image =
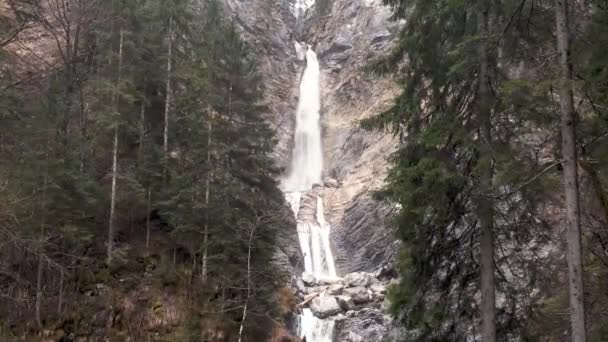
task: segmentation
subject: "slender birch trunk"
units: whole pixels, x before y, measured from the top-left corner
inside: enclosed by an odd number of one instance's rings
[[[119,121],[115,122],[114,132],[113,153],[112,175],[111,196],[111,202],[109,223],[107,251],[107,261],[109,265],[112,260],[114,229],[115,210],[116,202],[116,193],[118,150],[118,146]],[[119,91],[122,74],[123,44],[124,33],[121,27],[120,32],[119,52],[118,59],[118,74],[114,97],[114,108],[116,112],[118,112],[120,92]]]
[[[46,203],[46,196],[48,180],[48,169],[45,173],[44,180],[42,200],[42,220],[40,228],[39,246],[38,253],[39,253],[38,258],[36,286],[35,317],[39,328],[42,328],[41,311],[41,306],[43,294],[42,291],[42,280],[44,264],[43,260],[44,248],[45,222],[46,216],[45,211]]]
[[[59,291],[59,295],[57,309],[57,314],[60,315],[61,315],[62,311],[63,301],[64,281],[64,274],[63,270],[60,270],[60,278]]]
[[[41,215],[42,215],[39,240],[37,273],[36,284],[35,318],[39,328],[42,328],[41,311],[41,306],[43,294],[42,291],[42,281],[44,262],[43,262],[46,216],[46,208],[47,192],[49,177],[49,167],[50,153],[48,145],[50,144],[50,130],[47,128],[47,145],[45,169],[44,173],[42,194]]]
[[[146,94],[145,94],[147,86],[147,76],[144,79],[144,87],[140,112],[140,117],[139,138],[140,138],[138,151],[139,159],[140,163],[142,163],[144,150],[146,129],[146,115],[145,111],[146,107]]]
[[[151,204],[151,191],[150,187],[148,187],[147,192],[147,205],[146,226],[146,250],[150,249],[149,248],[150,232],[150,222],[151,216],[150,218]]]
[[[169,30],[168,53],[167,64],[166,87],[165,109],[164,112],[164,130],[163,149],[165,158],[168,158],[168,145],[169,123],[170,110],[171,96],[171,85],[172,65],[173,31],[173,20],[170,16],[169,25]]]
[[[39,255],[38,260],[37,272],[36,293],[35,311],[36,321],[39,328],[42,328],[41,312],[42,292],[42,281],[43,269],[44,265],[43,264],[42,255]],[[41,241],[42,243],[42,238]]]
[[[493,231],[494,221],[493,202],[491,194],[493,173],[491,161],[486,160],[481,178],[481,194],[478,205],[480,228],[481,232],[480,237],[481,309],[482,325],[482,342],[496,342],[495,314],[495,286],[494,263],[494,242]],[[479,74],[479,96],[480,110],[479,114],[480,134],[482,148],[490,147],[492,143],[491,130],[491,116],[489,83],[489,63],[486,42],[483,40],[479,46],[480,69]],[[479,16],[479,34],[486,40],[489,35],[487,10],[483,9]]]
[[[201,276],[204,281],[207,275],[208,261],[208,247],[209,225],[209,215],[210,193],[210,186],[212,173],[211,168],[211,158],[212,128],[214,113],[212,109],[209,109],[210,117],[208,123],[207,156],[207,165],[208,169],[206,178],[205,197],[205,220],[203,236],[203,250],[202,261]]]
[[[248,303],[250,298],[251,286],[251,258],[252,244],[254,233],[257,225],[257,221],[256,223],[252,228],[250,234],[248,245],[247,269],[247,295],[245,305],[244,305],[242,318],[239,330],[239,337],[238,341],[241,342],[242,340],[242,335],[244,328],[245,322],[247,317],[247,313]]]
[[[569,283],[570,313],[573,342],[586,342],[586,337],[583,282],[583,271],[581,251],[581,232],[578,176],[576,138],[576,116],[573,103],[573,81],[570,46],[568,8],[567,0],[555,0],[557,44],[561,73],[559,89],[560,96],[561,122],[562,159],[567,225],[567,258],[569,270]]]

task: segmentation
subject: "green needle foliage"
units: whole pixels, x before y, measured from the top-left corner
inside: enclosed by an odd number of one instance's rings
[[[538,204],[543,195],[544,178],[532,178],[550,163],[530,153],[532,147],[527,137],[551,119],[551,110],[555,109],[549,98],[549,84],[513,74],[519,54],[533,53],[529,47],[543,32],[528,34],[520,14],[530,10],[531,3],[515,1],[386,1],[393,9],[394,19],[406,19],[392,53],[370,64],[367,72],[395,77],[402,90],[390,109],[362,122],[364,128],[389,130],[400,137],[401,147],[391,158],[392,167],[389,172],[385,188],[377,194],[379,198],[398,204],[400,209],[393,219],[394,234],[402,243],[398,263],[402,281],[390,290],[391,313],[412,332],[405,340],[434,341],[462,341],[474,334],[482,316],[479,305],[480,249],[479,239],[482,220],[489,221],[493,235],[497,306],[495,312],[499,341],[517,335],[525,321],[525,308],[539,279],[536,261],[520,257],[523,251],[533,253],[546,238],[546,226],[540,217]],[[488,33],[480,32],[479,13],[485,13],[489,19]],[[485,120],[489,120],[490,145],[482,138]],[[480,81],[481,62],[489,67],[487,78]],[[487,82],[489,95],[480,94],[480,82]],[[531,20],[535,21],[548,14],[542,9]],[[480,209],[485,204],[492,206],[489,213]],[[486,50],[486,60],[481,59],[480,49]]]
[[[0,299],[0,315],[8,326],[19,320],[20,314],[35,315],[41,329],[45,322],[89,320],[94,315],[80,310],[104,310],[77,306],[83,289],[98,283],[126,291],[125,279],[142,278],[183,299],[182,308],[187,321],[180,322],[183,338],[171,335],[177,341],[206,338],[219,331],[231,337],[238,332],[245,302],[249,306],[244,338],[262,321],[281,318],[275,293],[285,282],[286,272],[274,264],[277,231],[289,224],[282,195],[275,180],[279,171],[270,156],[275,144],[274,133],[264,119],[262,80],[253,54],[217,1],[161,0],[82,0],[53,10],[67,18],[61,22],[47,16],[46,8],[32,1],[18,8],[29,21],[56,38],[58,67],[47,70],[30,83],[26,71],[10,68],[8,54],[0,53],[0,100],[2,131],[0,139],[1,233],[10,238],[0,254],[2,269],[13,267],[17,271],[0,274],[1,287],[13,280],[27,298],[36,298],[37,305]],[[106,266],[103,254],[107,243],[111,201],[114,205],[112,261]],[[0,40],[18,28],[21,22],[0,17]],[[168,116],[168,154],[163,151],[166,112]],[[146,336],[129,328],[132,340],[146,340]],[[142,259],[147,266],[145,276],[141,268]],[[110,339],[119,338],[106,331]],[[116,192],[111,191],[114,178]]]

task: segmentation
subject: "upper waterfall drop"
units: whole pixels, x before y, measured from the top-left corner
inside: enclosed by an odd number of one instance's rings
[[[295,0],[295,2],[292,6],[292,13],[298,18],[309,8],[315,4],[315,0]]]
[[[313,184],[321,182],[323,166],[323,161],[320,126],[320,76],[319,65],[316,53],[309,47],[306,52],[306,68],[304,72],[300,86],[300,97],[298,103],[296,114],[296,123],[295,142],[291,166],[290,174],[283,182],[283,187],[285,192],[304,191],[311,189]]]

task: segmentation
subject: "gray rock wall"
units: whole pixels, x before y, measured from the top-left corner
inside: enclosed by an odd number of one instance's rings
[[[327,13],[312,12],[313,19],[308,19],[310,24],[304,34],[315,47],[320,59],[322,76],[322,119],[325,169],[327,177],[337,179],[340,185],[336,188],[326,187],[323,192],[328,219],[332,226],[332,239],[334,243],[337,267],[340,274],[358,271],[373,271],[380,265],[392,259],[394,252],[391,236],[386,227],[386,219],[391,209],[371,199],[371,193],[382,186],[387,170],[387,158],[397,145],[392,135],[365,131],[359,128],[359,121],[380,112],[387,107],[396,93],[395,85],[390,81],[373,79],[364,74],[362,68],[370,61],[390,48],[396,25],[388,22],[389,10],[370,0],[327,0]]]
[[[370,59],[389,49],[396,26],[387,22],[389,11],[374,0],[319,0],[307,13],[305,18],[297,19],[290,10],[293,1],[267,0],[224,0],[224,4],[242,30],[246,39],[257,54],[266,87],[266,101],[269,107],[268,120],[278,132],[278,144],[274,157],[287,170],[291,156],[299,80],[304,64],[296,58],[294,39],[303,40],[313,45],[320,59],[322,76],[322,119],[325,177],[336,179],[339,184],[325,187],[318,191],[324,198],[327,219],[332,225],[332,239],[339,275],[356,271],[372,271],[392,258],[393,250],[385,219],[391,210],[371,199],[371,193],[382,185],[387,169],[386,159],[395,148],[395,141],[392,136],[375,132],[367,132],[359,129],[359,121],[386,108],[395,94],[395,86],[389,80],[375,80],[364,75],[361,69]],[[289,230],[296,236],[295,227]]]

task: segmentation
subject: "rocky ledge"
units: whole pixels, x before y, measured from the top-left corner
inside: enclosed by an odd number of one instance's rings
[[[373,273],[357,272],[346,274],[343,278],[327,279],[315,279],[306,275],[301,278],[297,279],[296,285],[297,295],[300,301],[298,305],[300,309],[308,307],[317,318],[324,319],[331,319],[335,321],[334,341],[345,342],[380,341],[387,338],[391,332],[392,320],[385,312],[385,297],[388,285],[392,282],[390,267],[384,267]]]

